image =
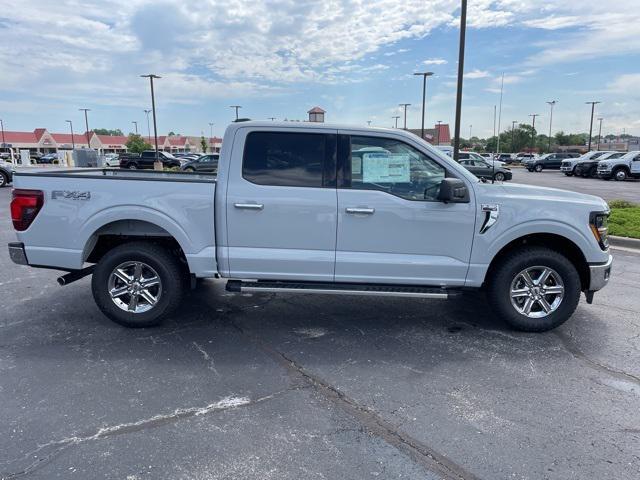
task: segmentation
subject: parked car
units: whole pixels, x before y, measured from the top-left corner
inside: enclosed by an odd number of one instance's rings
[[[36,159],[36,163],[41,164],[55,164],[59,163],[58,153],[50,153],[41,156]]]
[[[120,163],[119,154],[115,153],[106,153],[104,157],[104,166],[111,167],[119,167]]]
[[[486,288],[491,309],[516,329],[545,332],[565,322],[573,314],[584,291],[588,302],[610,279],[612,261],[607,242],[608,205],[599,197],[537,186],[482,183],[459,163],[402,129],[347,128],[324,124],[297,124],[266,122],[241,122],[227,127],[218,176],[206,174],[188,176],[172,172],[86,171],[16,171],[11,213],[18,240],[8,245],[14,263],[67,271],[58,281],[63,285],[92,274],[92,294],[102,312],[116,322],[129,327],[155,326],[179,306],[186,286],[200,278],[226,278],[228,291],[441,298],[454,298],[464,290]]]
[[[507,168],[501,167],[496,165],[495,167],[489,163],[484,159],[462,159],[458,162],[472,173],[479,178],[492,179],[498,181],[512,180],[512,172]]]
[[[525,161],[526,160],[530,160],[535,159],[537,155],[533,153],[525,152],[520,152],[515,155],[515,161],[521,162],[521,163]]]
[[[459,154],[459,160],[468,159],[475,159],[491,164],[489,165],[495,164],[496,168],[503,167],[506,163],[488,158],[483,157],[481,154],[474,152],[461,151]]]
[[[563,160],[571,158],[576,158],[580,155],[576,153],[549,153],[533,159],[525,164],[526,168],[531,172],[540,172],[544,169],[559,169]]]
[[[127,156],[120,159],[120,168],[133,169],[153,169],[156,158],[156,152],[153,150],[142,151],[139,157],[131,157]],[[179,168],[183,162],[182,162],[171,154],[163,151],[158,152],[158,158],[162,163],[165,168]]]
[[[181,170],[189,172],[211,172],[216,173],[218,166],[219,154],[205,154],[194,160],[189,161],[183,164],[180,168]]]
[[[494,155],[494,159],[502,162],[506,164],[509,164],[514,162],[514,158],[512,154],[510,153],[501,153]]]
[[[621,157],[625,153],[621,152],[609,152],[603,155],[602,155],[597,158],[593,158],[579,162],[574,169],[574,173],[575,177],[592,178],[598,178],[597,170],[600,159],[601,160],[612,158],[617,158]]]
[[[578,164],[592,160],[598,159],[605,155],[614,152],[610,151],[599,151],[590,151],[576,158],[572,158],[566,159],[561,162],[560,170],[567,176],[573,176],[575,173],[575,169]]]
[[[0,188],[6,186],[12,182],[13,176],[13,172],[14,172],[12,164],[6,162],[0,161]]]
[[[612,178],[618,181],[623,181],[631,177],[636,178],[640,178],[640,151],[632,151],[615,157],[611,156],[598,162],[597,171],[598,177],[608,180]]]

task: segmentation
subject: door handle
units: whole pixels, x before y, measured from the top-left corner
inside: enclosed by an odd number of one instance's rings
[[[362,214],[369,215],[374,214],[375,210],[374,208],[359,208],[349,207],[345,209],[346,213],[351,214]]]
[[[264,206],[263,204],[243,203],[236,203],[235,202],[234,207],[239,209],[256,210],[261,210],[265,207]]]

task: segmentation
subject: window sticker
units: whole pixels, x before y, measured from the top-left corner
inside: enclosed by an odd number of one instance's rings
[[[362,170],[364,183],[406,183],[410,182],[410,156],[407,154],[393,154],[385,152],[375,152],[373,153],[365,153],[363,156]]]

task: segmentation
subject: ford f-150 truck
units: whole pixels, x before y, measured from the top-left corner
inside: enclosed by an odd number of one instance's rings
[[[588,302],[608,282],[612,263],[607,241],[608,206],[601,198],[554,189],[482,182],[460,165],[418,137],[403,130],[263,122],[232,123],[225,132],[217,174],[86,169],[16,172],[11,214],[18,240],[8,246],[14,263],[68,271],[57,280],[64,285],[91,273],[94,300],[105,315],[126,327],[154,326],[178,307],[183,292],[199,278],[224,278],[229,291],[442,298],[456,297],[466,289],[485,289],[488,295],[488,307],[517,329],[540,332],[560,325],[572,315],[583,291]]]

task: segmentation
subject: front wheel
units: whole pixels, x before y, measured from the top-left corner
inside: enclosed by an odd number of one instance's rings
[[[500,172],[498,172],[494,175],[494,179],[495,181],[499,181],[501,182],[505,180],[505,176],[504,173]]]
[[[2,172],[0,172],[0,189],[8,184],[8,177]]]
[[[624,169],[617,169],[613,174],[614,179],[617,181],[622,181],[626,180],[628,176],[626,170]]]
[[[539,164],[534,167],[534,170],[539,173],[543,170],[543,166]]]
[[[571,317],[578,304],[581,291],[580,277],[574,265],[564,256],[556,251],[541,247],[527,247],[509,253],[492,272],[487,281],[488,287],[487,291],[489,304],[510,326],[518,330],[533,332],[548,331],[562,324]]]
[[[178,306],[182,297],[185,283],[183,273],[177,259],[164,248],[148,242],[132,242],[118,246],[106,253],[95,267],[92,280],[92,290],[95,302],[103,313],[113,321],[127,327],[148,327],[157,325]]]

